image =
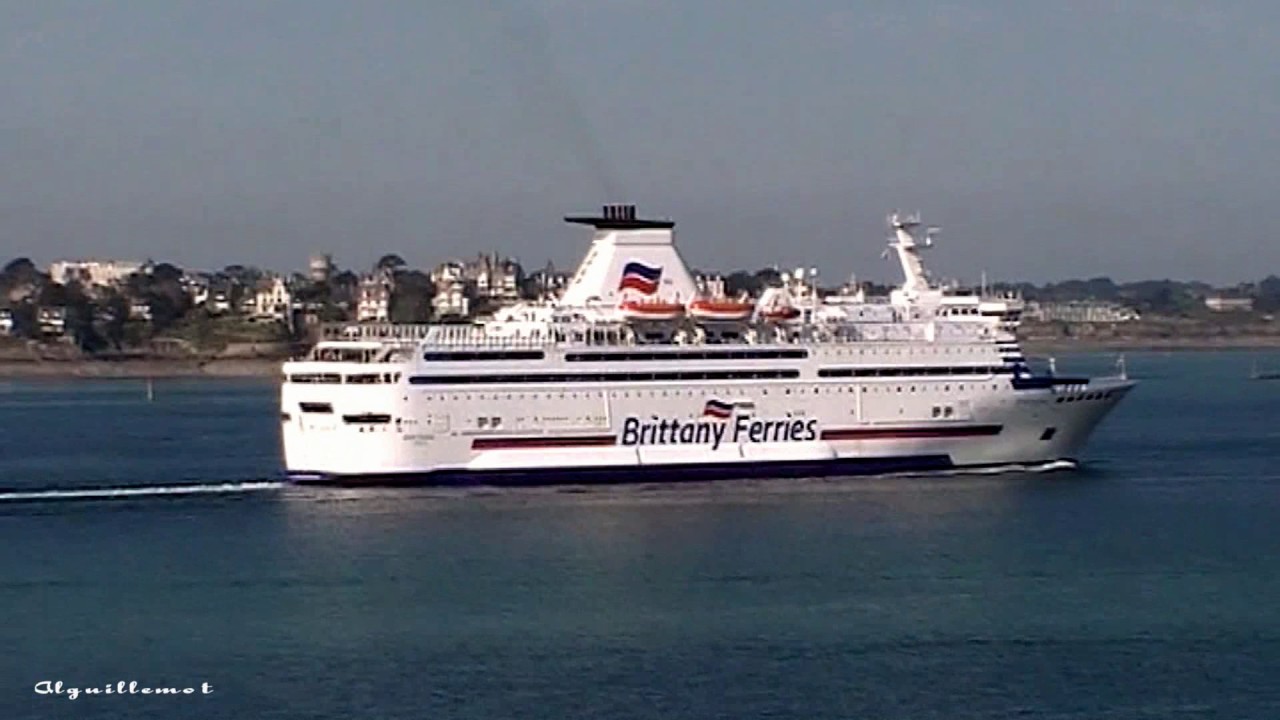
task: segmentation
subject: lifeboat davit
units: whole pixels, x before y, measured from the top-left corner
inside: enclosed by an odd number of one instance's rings
[[[629,300],[619,304],[618,308],[621,314],[629,320],[652,321],[669,321],[677,319],[683,316],[685,312],[685,306],[679,303],[660,301],[649,301]]]
[[[743,321],[750,317],[754,310],[754,305],[750,303],[725,300],[699,299],[690,303],[688,307],[688,314],[695,319],[706,321]]]
[[[801,315],[801,311],[793,306],[789,305],[779,305],[761,309],[759,313],[761,318],[766,321],[775,322],[785,322],[794,320]]]

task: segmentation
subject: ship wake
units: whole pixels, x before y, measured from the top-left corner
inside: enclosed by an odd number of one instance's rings
[[[283,487],[284,483],[276,481],[246,481],[240,482],[131,486],[124,486],[97,488],[54,488],[31,490],[0,491],[0,502],[30,502],[88,500],[110,500],[166,496],[193,496],[249,493],[276,490]]]
[[[1072,471],[1081,467],[1077,461],[1065,459],[1060,459],[1041,463],[1014,463],[966,468],[958,468],[954,470],[945,471],[941,474],[952,475],[994,475],[1024,473],[1038,473]]]

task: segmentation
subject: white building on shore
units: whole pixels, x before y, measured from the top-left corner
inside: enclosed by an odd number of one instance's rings
[[[1110,323],[1135,321],[1140,319],[1140,314],[1135,310],[1115,303],[1094,301],[1042,302],[1028,302],[1024,315],[1027,319],[1048,322],[1054,321],[1072,323]]]
[[[1249,312],[1253,310],[1254,302],[1253,298],[1247,297],[1207,296],[1204,301],[1206,307],[1210,310],[1216,312]]]
[[[57,284],[67,284],[76,282],[88,288],[114,286],[124,283],[131,274],[148,271],[150,264],[141,262],[113,260],[104,261],[98,260],[62,260],[51,263],[48,271],[51,281]]]
[[[288,324],[292,305],[292,296],[287,283],[283,277],[275,276],[260,283],[253,297],[253,305],[252,318],[259,320],[266,320],[277,321]]]
[[[390,318],[390,303],[395,284],[394,276],[392,270],[388,268],[383,268],[372,273],[361,277],[357,297],[357,308],[356,319],[360,322],[388,322]]]

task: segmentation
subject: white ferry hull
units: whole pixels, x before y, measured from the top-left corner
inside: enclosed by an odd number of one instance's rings
[[[287,474],[295,481],[334,484],[522,485],[692,481],[757,478],[823,477],[913,473],[1038,464],[1077,459],[1091,433],[1134,384],[1123,379],[1103,379],[1066,389],[1056,388],[985,391],[982,402],[963,418],[858,423],[858,409],[842,405],[841,387],[818,388],[818,397],[774,396],[773,406],[762,396],[754,413],[721,419],[700,417],[706,393],[693,393],[667,405],[681,404],[683,412],[666,412],[677,425],[664,437],[637,437],[637,423],[656,424],[657,416],[628,414],[623,400],[615,411],[561,430],[501,429],[486,431],[461,426],[459,419],[414,395],[422,390],[407,385],[380,387],[380,402],[365,389],[358,393],[284,385],[282,406],[296,409],[303,398],[330,398],[332,413],[289,413],[282,427]],[[813,437],[774,442],[751,440],[749,426],[756,415],[794,419],[793,424],[814,420]],[[521,401],[505,402],[506,393],[475,391],[472,396],[499,398],[495,406],[509,425],[518,424],[512,414]],[[371,424],[343,420],[361,414],[390,415],[390,422]],[[690,432],[685,444],[674,430],[686,424],[705,429],[703,439]],[[584,407],[610,392],[582,391],[591,397]],[[718,444],[710,434],[718,424],[725,428]],[[732,395],[722,386],[707,392],[718,396]],[[823,397],[822,389],[830,390],[835,398]]]
[[[1099,423],[1133,385],[1123,377],[1092,379],[1034,375],[1015,338],[1022,303],[949,292],[930,283],[919,252],[932,245],[932,229],[917,243],[918,218],[890,217],[895,250],[905,279],[886,299],[831,304],[821,300],[811,272],[784,276],[755,300],[757,322],[711,323],[680,316],[688,308],[732,307],[735,302],[703,296],[675,246],[672,221],[637,219],[634,206],[607,206],[600,216],[565,218],[595,228],[590,249],[556,304],[517,304],[474,326],[430,326],[416,338],[414,326],[350,326],[337,341],[317,343],[308,360],[285,364],[281,404],[285,465],[290,476],[300,481],[343,483],[533,484],[674,481],[760,477],[804,477],[923,472],[1074,460]]]

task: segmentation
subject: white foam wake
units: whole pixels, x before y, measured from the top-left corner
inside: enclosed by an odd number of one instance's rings
[[[72,488],[29,491],[0,492],[0,501],[99,500],[160,496],[174,496],[241,493],[280,489],[285,483],[274,481],[256,481],[252,482],[236,482],[182,485],[171,485],[77,489]]]
[[[1047,462],[1027,464],[1015,463],[968,468],[964,467],[940,471],[936,474],[945,475],[996,475],[1022,473],[1040,473],[1073,470],[1078,469],[1079,465],[1076,461],[1061,459]]]
[[[1079,465],[1076,461],[1063,459],[1048,462],[1033,466],[1027,467],[1028,471],[1035,472],[1046,472],[1062,470],[1071,470],[1078,469]]]

